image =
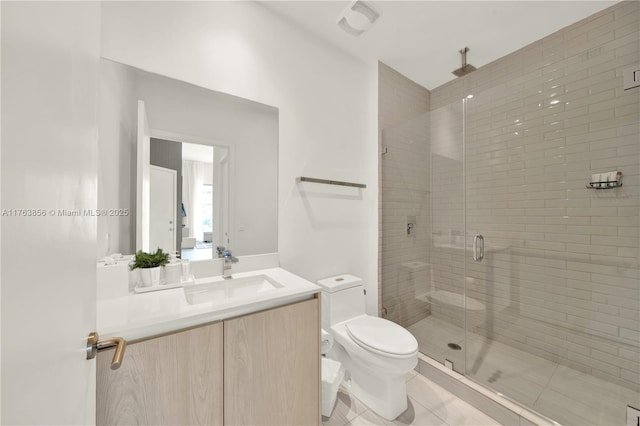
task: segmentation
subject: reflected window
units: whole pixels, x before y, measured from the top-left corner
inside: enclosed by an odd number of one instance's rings
[[[213,232],[213,184],[203,184],[201,187],[201,200],[203,200],[202,205],[202,224],[204,232]]]

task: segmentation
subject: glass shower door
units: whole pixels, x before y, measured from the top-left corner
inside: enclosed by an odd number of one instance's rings
[[[464,195],[462,129],[462,104],[457,102],[382,131],[383,154],[381,158],[382,186],[381,230],[382,234],[381,310],[384,317],[405,327],[416,337],[421,352],[442,363],[449,363],[456,371],[464,373],[464,262]]]
[[[428,141],[429,115],[425,114],[382,131],[381,140],[385,152],[381,158],[382,175],[381,194],[382,203],[381,216],[382,225],[381,230],[381,312],[384,317],[406,328],[419,323],[429,316],[429,306],[422,296],[428,287],[429,273],[429,249],[431,222],[430,217],[429,176],[429,148]]]
[[[431,210],[431,220],[432,224],[429,285],[425,297],[430,307],[429,330],[421,346],[425,348],[424,353],[464,375],[465,367],[465,281],[465,225],[463,118],[463,105],[459,100],[430,112],[430,130]]]
[[[528,240],[541,224],[541,216],[526,214],[543,213],[534,209],[545,208],[541,190],[534,192],[535,183],[527,185],[530,180],[525,173],[525,149],[520,144],[527,129],[520,116],[512,114],[510,106],[496,89],[468,97],[463,100],[463,115],[465,158],[466,275],[465,279],[466,331],[466,362],[465,375],[492,389],[529,406],[533,406],[542,388],[547,382],[556,365],[552,362],[521,349],[527,345],[526,323],[522,321],[521,300],[535,295],[521,293],[523,287],[513,284],[524,271],[543,268],[544,259],[530,259],[531,264],[521,257],[523,250],[538,250]],[[541,338],[545,330],[540,330],[536,336]]]
[[[637,114],[598,122],[595,131],[593,123],[572,119],[580,102],[565,102],[564,96],[580,95],[550,88],[530,95],[526,85],[513,81],[463,100],[466,246],[465,314],[466,332],[464,375],[565,425],[625,425],[627,405],[638,407],[640,396],[640,245],[638,211],[640,204],[640,164]],[[627,178],[621,188],[595,189],[587,187],[592,174],[609,170],[618,170]]]

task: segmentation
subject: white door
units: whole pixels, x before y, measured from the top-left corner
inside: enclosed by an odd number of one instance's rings
[[[230,208],[229,186],[230,182],[229,177],[230,153],[230,149],[225,147],[214,147],[214,178],[213,176],[214,194],[213,206],[214,212],[214,227],[213,225],[214,242],[213,247],[220,246],[231,247],[231,242],[229,232],[229,217],[228,212]]]
[[[174,253],[176,250],[176,232],[177,180],[177,172],[174,170],[152,165],[150,167],[150,201],[149,208],[150,216],[149,220],[150,224],[149,237],[151,251],[155,251],[158,247],[169,253]]]
[[[149,208],[150,198],[149,194],[150,152],[150,134],[147,116],[144,102],[139,99],[137,113],[137,161],[136,212],[136,250],[149,251]]]
[[[88,333],[95,330],[96,314],[96,268],[97,218],[84,212],[97,208],[97,80],[100,49],[100,2],[2,2],[1,26],[2,78],[1,205],[1,277],[2,367],[1,424],[91,424],[95,422],[95,360],[86,361],[85,345]]]

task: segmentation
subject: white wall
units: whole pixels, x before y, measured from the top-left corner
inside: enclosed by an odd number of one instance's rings
[[[46,216],[2,216],[2,304],[0,308],[2,319],[2,424],[89,424],[95,421],[95,362],[84,359],[87,334],[95,329],[96,219],[92,216],[67,216],[57,214],[56,209],[83,211],[97,207],[97,91],[98,77],[100,6],[94,2],[2,2],[2,77],[2,209],[43,209]]]
[[[370,313],[377,313],[377,134],[376,129],[377,77],[376,64],[367,65],[359,62],[302,31],[255,3],[235,2],[146,2],[132,3],[108,2],[102,8],[102,53],[104,57],[215,90],[274,106],[279,109],[279,249],[282,266],[312,281],[331,275],[348,272],[362,276],[367,282],[367,308]],[[340,188],[295,183],[295,178],[300,175],[366,183],[368,187],[360,192],[342,193]]]

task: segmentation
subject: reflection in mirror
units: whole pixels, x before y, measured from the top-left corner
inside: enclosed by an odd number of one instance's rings
[[[226,194],[229,155],[227,147],[218,147],[152,138],[150,139],[149,222],[149,248],[153,250],[158,247],[167,252],[180,253],[182,258],[192,260],[212,258],[212,248],[226,243],[227,230],[224,226],[227,222],[226,209],[222,208],[221,198]]]
[[[182,232],[181,251],[183,259],[198,259],[198,253],[206,252],[210,254],[213,247],[213,223],[218,222],[219,218],[213,218],[213,197],[213,147],[184,143],[182,147],[182,202],[180,206],[182,221]],[[223,245],[218,234],[216,236],[216,245]]]
[[[216,146],[212,147],[186,143],[182,143],[182,168],[183,172],[181,213],[182,221],[182,231],[181,250],[182,258],[194,260],[210,258],[215,247],[228,244],[228,209],[223,206],[228,206],[229,158],[229,148]]]
[[[139,249],[152,250],[159,247],[191,259],[211,258],[217,244],[231,249],[236,256],[277,252],[277,204],[278,112],[276,108],[206,89],[102,58],[100,66],[99,107],[99,141],[100,169],[98,206],[105,209],[128,208],[131,213],[129,217],[98,217],[98,258],[113,253],[131,253]]]

